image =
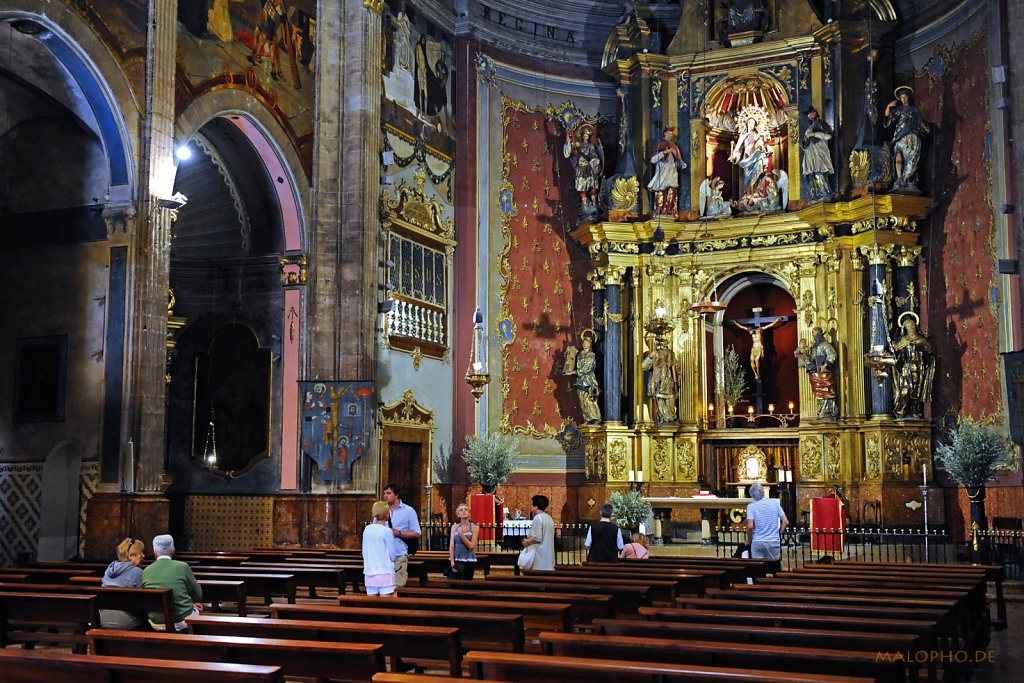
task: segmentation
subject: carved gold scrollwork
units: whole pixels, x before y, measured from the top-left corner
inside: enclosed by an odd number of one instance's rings
[[[822,475],[822,442],[819,437],[814,436],[801,439],[799,454],[801,479],[809,481],[816,481],[821,479]]]
[[[660,438],[654,438],[651,443],[651,454],[655,480],[662,481],[671,480],[672,473],[670,447],[668,439]]]
[[[691,441],[677,442],[676,454],[676,480],[683,482],[696,481],[697,477],[697,471],[696,450],[695,443]]]
[[[870,434],[865,437],[865,474],[868,479],[880,479],[882,472],[882,456],[880,446],[880,440],[878,434]]]
[[[849,157],[849,164],[852,184],[854,188],[860,187],[866,184],[869,175],[870,167],[869,150],[853,150]]]
[[[612,189],[611,194],[614,208],[618,210],[629,210],[636,206],[640,187],[638,180],[635,176],[617,178]]]
[[[612,479],[619,480],[623,480],[626,478],[627,466],[627,458],[626,453],[628,446],[625,440],[620,439],[616,439],[609,444],[608,453],[608,470]]]
[[[840,479],[842,474],[842,462],[839,444],[839,437],[836,435],[829,435],[825,437],[826,449],[826,468],[827,478],[834,481]]]

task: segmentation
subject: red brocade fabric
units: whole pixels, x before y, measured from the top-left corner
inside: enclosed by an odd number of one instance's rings
[[[566,349],[571,345],[581,348],[580,331],[591,325],[591,289],[586,279],[588,255],[569,234],[575,226],[579,196],[574,187],[573,167],[563,155],[564,131],[556,121],[547,119],[543,111],[525,111],[510,104],[503,112],[504,147],[502,176],[511,187],[515,210],[503,232],[505,250],[500,257],[502,316],[514,322],[515,340],[502,346],[503,394],[503,431],[523,433],[537,437],[556,435],[566,418],[579,425],[581,418],[577,401],[570,377],[562,374]]]
[[[990,197],[994,165],[993,132],[990,123],[988,58],[982,38],[976,35],[967,45],[949,50],[940,48],[923,70],[910,81],[925,119],[932,127],[932,134],[924,137],[926,151],[920,171],[923,190],[937,201],[925,231],[923,256],[920,273],[927,332],[936,346],[937,359],[931,416],[939,418],[950,410],[975,417],[1001,412],[996,312],[993,297],[1003,297],[1006,293],[992,293],[998,282],[995,246],[996,220]]]

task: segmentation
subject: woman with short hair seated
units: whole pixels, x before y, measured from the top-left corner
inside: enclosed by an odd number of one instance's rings
[[[142,541],[125,538],[117,547],[116,551],[118,559],[110,563],[104,573],[101,585],[106,587],[141,588],[142,572],[140,565],[144,555],[144,545]],[[141,613],[136,613],[120,610],[100,610],[100,618],[102,627],[111,629],[132,630],[140,628],[145,622],[145,616]]]

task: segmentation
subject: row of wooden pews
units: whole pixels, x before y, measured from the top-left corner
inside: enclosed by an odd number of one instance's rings
[[[916,681],[926,671],[929,680],[966,678],[971,670],[960,662],[918,659],[918,653],[970,651],[988,644],[986,568],[836,564],[783,573],[771,561],[722,558],[655,558],[643,561],[559,567],[555,572],[490,573],[484,581],[451,582],[428,578],[426,560],[420,578],[391,599],[353,595],[350,567],[362,568],[356,551],[296,551],[271,549],[250,553],[175,555],[194,563],[195,572],[220,576],[290,575],[293,583],[257,588],[253,593],[286,598],[287,602],[270,602],[269,617],[215,616],[190,617],[188,635],[86,630],[74,635],[95,653],[80,659],[109,660],[112,653],[132,662],[154,657],[242,666],[277,665],[279,675],[337,680],[434,681],[459,678],[468,670],[472,678],[491,681],[582,680],[663,681],[689,680],[812,681]],[[444,670],[448,676],[424,678],[413,672]],[[294,587],[308,587],[308,597],[295,599]],[[318,587],[336,595],[317,595]]]

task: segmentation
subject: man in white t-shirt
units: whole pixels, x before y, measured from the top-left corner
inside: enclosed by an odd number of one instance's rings
[[[778,500],[765,497],[763,486],[759,483],[755,483],[749,487],[750,496],[755,500],[747,506],[747,543],[750,547],[751,558],[764,558],[778,560],[781,556],[781,535],[788,526],[789,522]]]

